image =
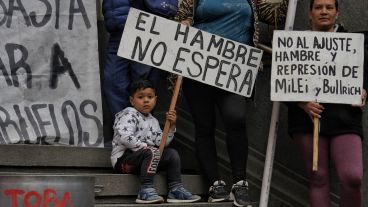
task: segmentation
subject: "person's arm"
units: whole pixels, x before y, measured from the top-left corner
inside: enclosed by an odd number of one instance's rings
[[[364,34],[364,63],[363,67],[364,72],[363,83],[363,87],[367,92],[368,90],[368,32],[367,30]]]
[[[193,12],[194,6],[194,1],[196,0],[183,0],[180,5],[178,11],[177,16],[176,14],[175,20],[184,24],[188,25],[192,25],[193,24],[194,14],[194,10]]]
[[[366,104],[367,94],[367,92],[365,88],[363,86],[361,97],[361,103],[359,104],[354,104],[351,106],[355,107],[359,107],[363,110]]]
[[[361,100],[362,100],[361,104],[353,105],[353,107],[359,107],[363,110],[366,104],[367,95],[368,87],[368,38],[368,31],[366,34],[365,32],[364,45],[364,54],[363,75],[363,90],[361,96]]]
[[[125,113],[116,117],[116,123],[114,124],[115,138],[116,139],[117,138],[119,143],[132,150],[132,151],[136,151],[142,148],[147,147],[147,144],[141,141],[140,140],[135,134],[137,127],[138,120],[133,113]]]
[[[277,25],[284,24],[285,20],[286,20],[287,10],[289,0],[283,0],[279,3],[271,3],[267,0],[258,0],[255,6],[256,6],[257,13],[260,21],[264,23],[266,23],[270,25]]]
[[[365,33],[364,51],[364,70],[363,85],[362,102],[362,109],[365,106],[366,102],[368,87],[368,32]]]

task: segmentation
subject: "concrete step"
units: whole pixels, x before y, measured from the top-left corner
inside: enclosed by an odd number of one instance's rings
[[[58,179],[58,174],[61,177],[70,176],[81,177],[79,176],[92,177],[95,179],[95,184],[94,188],[95,194],[95,207],[124,207],[122,206],[142,207],[147,205],[134,204],[139,187],[139,179],[134,175],[122,175],[118,174],[114,175],[108,174],[100,174],[80,173],[76,174],[60,173],[56,174],[42,173],[31,173],[9,172],[0,172],[0,176],[20,176],[22,180],[27,181],[27,176],[29,175],[32,181],[36,176],[49,176],[51,175]],[[203,195],[207,193],[207,189],[204,188],[203,179],[197,175],[183,175],[182,178],[184,186],[194,194],[201,195],[202,197],[201,202],[193,203],[179,203],[171,204],[167,203],[161,204],[153,204],[149,206],[179,206],[183,207],[188,206],[194,206],[227,207],[233,206],[232,202],[210,203],[206,202],[206,196]],[[155,186],[159,194],[165,198],[167,195],[167,184],[164,174],[155,175]],[[252,207],[257,207],[257,203],[253,203]]]
[[[97,148],[61,146],[29,145],[17,144],[15,145],[0,145],[0,175],[64,175],[87,176],[94,177],[95,181],[95,195],[96,203],[104,204],[109,203],[111,204],[116,203],[134,203],[140,184],[138,177],[134,175],[126,174],[117,174],[113,172],[110,162],[110,155],[111,149],[107,148]],[[206,194],[208,190],[201,176],[194,174],[182,174],[182,180],[184,185],[187,189],[195,194],[202,195]],[[155,185],[160,195],[167,195],[167,185],[164,173],[155,176]]]
[[[123,188],[121,189],[124,195],[123,197],[113,196],[112,199],[105,199],[110,195],[103,185],[94,185],[95,178],[98,184],[101,175],[98,176],[89,174],[76,174],[72,175],[66,174],[52,174],[54,175],[38,173],[0,173],[0,184],[5,182],[5,187],[0,185],[0,193],[11,188],[23,189],[26,193],[31,192],[37,192],[41,199],[43,194],[46,199],[45,186],[49,189],[54,189],[55,192],[69,192],[76,203],[83,204],[78,202],[86,202],[86,200],[77,200],[81,197],[85,196],[90,199],[88,202],[96,207],[112,207],[129,206],[142,207],[147,205],[135,204],[136,194],[138,186],[134,185],[137,181],[137,179],[131,175],[123,176],[130,180],[130,182],[122,184]],[[151,206],[212,206],[225,207],[232,206],[232,202],[210,203],[206,202],[207,198],[203,196],[201,202],[191,203],[169,203],[150,205]],[[167,192],[166,187],[161,186],[165,175],[158,175],[156,181],[156,185],[159,194],[166,198]],[[198,189],[188,187],[188,183],[184,181],[184,185],[194,193],[198,195]],[[191,182],[195,181],[195,178],[191,177],[187,177]],[[9,202],[9,196],[5,196],[5,203]],[[253,203],[252,207],[256,207],[257,203]],[[21,193],[18,197],[26,196]],[[131,189],[129,188],[135,188],[135,190]],[[75,186],[72,189],[71,186]],[[14,183],[10,185],[9,183]],[[93,202],[93,197],[95,197]]]
[[[125,196],[127,197],[132,196],[136,196],[140,186],[139,180],[137,176],[129,174],[104,174],[82,173],[76,173],[72,174],[68,173],[33,173],[11,172],[0,172],[0,176],[3,175],[20,175],[25,176],[30,175],[34,176],[41,175],[51,175],[55,176],[60,175],[60,176],[67,175],[94,177],[95,179],[95,196],[103,198],[104,197],[114,197]],[[184,187],[193,193],[196,194],[202,195],[207,193],[207,188],[204,187],[203,179],[198,175],[182,175],[182,180]],[[165,174],[159,174],[154,177],[155,186],[157,190],[160,195],[167,195],[167,185],[166,178]]]
[[[69,176],[81,176],[90,177],[94,178],[94,191],[95,203],[101,205],[105,205],[109,204],[113,206],[115,205],[122,206],[129,204],[134,204],[140,185],[140,182],[137,176],[129,174],[104,174],[82,173],[35,173],[9,172],[0,172],[0,176],[22,176],[22,179],[27,180],[27,176],[29,176],[31,181],[33,177],[40,176],[55,176],[55,179],[58,179],[58,176],[62,177]],[[193,194],[202,195],[206,194],[208,189],[204,186],[203,179],[198,175],[182,175],[182,180],[184,187],[193,193]],[[167,189],[166,174],[159,174],[155,176],[154,180],[157,191],[160,195],[165,197],[168,191]]]
[[[113,171],[112,170],[110,158],[111,148],[76,147],[66,146],[37,145],[33,144],[24,144],[2,145],[0,143],[0,171],[8,171],[8,170],[32,172],[33,171],[45,171],[54,172],[63,171],[72,172],[76,171],[91,172],[104,172],[108,173]],[[189,172],[193,174],[198,174],[196,168],[197,168],[194,153],[188,150],[188,148],[183,148],[181,144],[174,140],[170,147],[176,148],[181,156],[182,164],[182,170],[185,172]]]
[[[196,203],[172,203],[154,204],[150,204],[149,207],[160,207],[164,206],[181,207],[193,207],[191,206],[200,207],[232,207],[234,203],[230,202],[211,203],[205,202],[198,202]],[[147,204],[95,204],[95,207],[147,207]],[[257,207],[257,205],[256,203],[251,206],[253,207]]]
[[[111,149],[105,148],[79,147],[61,146],[37,145],[13,144],[15,145],[0,145],[0,167],[8,167],[12,166],[21,167],[75,167],[82,168],[86,167],[97,168],[111,168],[110,155]]]

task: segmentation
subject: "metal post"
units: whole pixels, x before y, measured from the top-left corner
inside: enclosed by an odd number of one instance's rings
[[[276,144],[277,132],[279,117],[280,106],[280,102],[274,102],[273,104],[271,120],[266,155],[264,171],[263,176],[261,194],[260,203],[259,207],[267,207],[268,203],[269,194],[272,175],[272,170],[274,158]],[[289,0],[288,9],[285,25],[285,30],[289,31],[293,29],[294,22],[297,5],[297,0]]]

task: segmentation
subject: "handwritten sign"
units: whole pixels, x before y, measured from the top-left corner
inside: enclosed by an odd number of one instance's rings
[[[272,67],[271,80],[271,100],[276,101],[312,101],[329,103],[357,104],[361,103],[361,97],[363,82],[363,75],[364,47],[363,49],[364,38],[363,34],[325,32],[295,31],[275,31],[273,39]]]
[[[0,117],[0,144],[23,143],[49,144],[56,145],[94,146],[103,147],[102,122],[102,110],[100,92],[96,14],[96,2],[84,0],[68,0],[62,1],[44,0],[40,1],[18,0],[16,1],[0,1]]]
[[[260,64],[262,55],[262,50],[246,45],[187,26],[135,9],[131,9],[128,16],[118,53],[119,56],[149,65],[204,83],[247,97],[251,96],[254,84]]]

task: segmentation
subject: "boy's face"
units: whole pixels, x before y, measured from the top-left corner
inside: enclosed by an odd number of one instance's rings
[[[155,90],[151,88],[147,88],[143,89],[139,89],[132,95],[134,96],[130,96],[130,102],[132,106],[140,112],[147,115],[148,114],[152,111],[156,104],[157,97],[155,94]]]

